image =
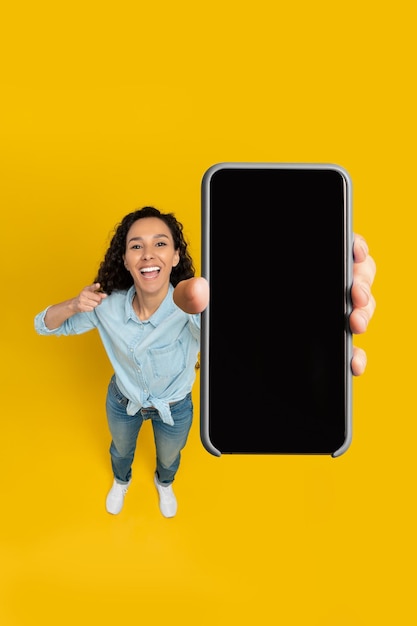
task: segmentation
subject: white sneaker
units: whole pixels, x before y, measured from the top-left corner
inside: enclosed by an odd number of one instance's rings
[[[159,496],[159,504],[160,510],[163,516],[169,518],[174,517],[177,511],[177,503],[176,498],[173,492],[172,485],[164,486],[159,483],[155,473],[154,478],[154,482],[158,492]]]
[[[106,501],[106,509],[108,513],[116,515],[121,511],[123,507],[124,499],[131,481],[123,484],[117,482],[114,478],[113,484],[107,496]]]

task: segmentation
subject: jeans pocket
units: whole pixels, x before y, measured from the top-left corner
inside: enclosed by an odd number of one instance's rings
[[[109,386],[109,390],[111,394],[118,404],[126,408],[128,404],[128,399],[123,395],[118,387],[114,376],[113,376],[110,382]]]

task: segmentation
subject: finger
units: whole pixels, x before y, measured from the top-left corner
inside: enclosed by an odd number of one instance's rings
[[[355,278],[351,288],[351,299],[353,307],[354,308],[358,307],[359,308],[367,306],[372,296],[371,287],[367,281]]]
[[[86,288],[86,290],[95,295],[99,297],[100,301],[108,295],[105,292],[101,291],[101,284],[99,283],[95,283]]]
[[[371,297],[371,288],[375,279],[376,269],[376,265],[373,257],[368,256],[364,262],[360,263],[354,263],[353,270],[353,282],[351,290],[351,294],[353,306],[363,307],[367,305]]]
[[[354,261],[360,263],[364,261],[368,255],[369,251],[367,243],[363,236],[362,236],[354,232],[353,251]]]
[[[368,254],[366,258],[362,262],[355,261],[353,265],[353,271],[354,279],[364,280],[370,285],[372,285],[374,281],[376,273],[376,264],[374,258]]]
[[[95,285],[91,285],[83,289],[78,298],[80,310],[86,312],[90,312],[95,308],[101,303],[103,299],[107,297],[107,294],[95,291]]]
[[[374,297],[371,294],[367,305],[363,307],[358,307],[354,308],[349,318],[349,322],[351,330],[354,334],[361,334],[365,332],[367,328],[370,321],[374,314],[376,306],[376,302]]]
[[[95,283],[94,285],[95,289],[95,293],[100,296],[100,302],[105,298],[107,297],[107,293],[101,290],[101,284],[99,283]]]
[[[365,371],[367,364],[367,358],[366,354],[364,350],[355,346],[353,349],[353,354],[351,362],[351,369],[354,376],[358,376],[362,375]]]
[[[85,287],[83,291],[88,291],[93,293],[98,292],[101,286],[100,283],[94,283],[90,285],[86,287]]]

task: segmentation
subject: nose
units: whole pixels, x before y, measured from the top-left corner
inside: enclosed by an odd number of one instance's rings
[[[148,260],[152,258],[153,254],[152,252],[152,248],[149,246],[145,246],[143,249],[143,258],[144,260]]]

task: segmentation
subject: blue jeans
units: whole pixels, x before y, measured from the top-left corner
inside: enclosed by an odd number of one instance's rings
[[[170,405],[171,412],[174,422],[173,426],[167,424],[162,421],[158,411],[152,407],[141,409],[133,416],[127,414],[126,409],[129,400],[120,392],[113,375],[110,381],[107,394],[106,405],[108,423],[112,439],[110,451],[113,473],[117,483],[128,483],[132,474],[132,467],[138,435],[144,420],[151,419],[153,428],[156,451],[156,473],[158,482],[166,486],[173,482],[180,463],[181,451],[185,446],[191,426],[193,417],[193,407],[191,393],[181,400]]]

